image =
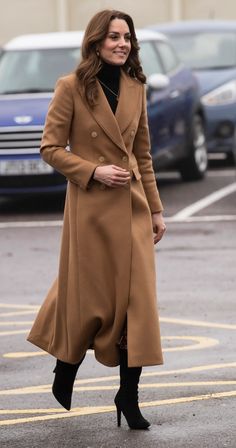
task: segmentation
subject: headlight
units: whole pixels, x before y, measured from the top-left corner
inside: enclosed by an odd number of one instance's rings
[[[208,106],[224,105],[232,103],[236,101],[236,81],[231,81],[205,95],[201,98],[203,105]]]

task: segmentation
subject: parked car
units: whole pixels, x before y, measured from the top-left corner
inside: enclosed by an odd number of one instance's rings
[[[224,152],[230,160],[236,160],[236,21],[227,21],[208,20],[204,21],[183,21],[155,26],[151,27],[166,34],[171,41],[181,60],[194,70],[199,82],[201,90],[201,101],[204,108],[204,115],[206,122],[206,132],[207,144],[209,152]]]
[[[80,49],[83,36],[83,32],[67,32],[22,36],[14,39],[6,45],[0,58],[0,194],[8,194],[58,191],[66,189],[66,179],[42,160],[39,154],[39,147],[49,102],[52,98],[54,85],[58,77],[72,71],[78,63],[80,56]],[[207,153],[205,142],[202,110],[197,82],[190,70],[181,64],[165,36],[149,30],[138,30],[137,34],[140,42],[142,63],[148,78],[147,86],[148,114],[151,138],[153,163],[155,170],[171,166],[179,169],[184,180],[202,179],[207,168]]]

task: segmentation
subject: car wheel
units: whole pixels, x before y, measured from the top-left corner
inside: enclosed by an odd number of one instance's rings
[[[191,134],[190,133],[189,152],[189,156],[182,161],[179,170],[181,174],[183,180],[187,181],[198,180],[202,179],[207,171],[208,163],[208,156],[205,136],[203,120],[199,114],[195,114],[193,118]]]

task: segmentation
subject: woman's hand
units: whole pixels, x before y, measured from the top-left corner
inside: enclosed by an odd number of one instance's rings
[[[125,185],[129,182],[131,178],[130,176],[130,172],[125,169],[122,168],[115,165],[106,165],[104,166],[99,166],[95,169],[93,177],[93,179],[113,188],[121,187]]]
[[[157,212],[159,213],[153,213],[152,216],[152,221],[154,236],[154,244],[155,244],[160,241],[163,236],[165,231],[166,231],[166,225],[165,225],[163,217],[162,212]]]

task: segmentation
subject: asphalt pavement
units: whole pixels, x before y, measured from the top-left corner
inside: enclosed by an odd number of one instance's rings
[[[0,288],[0,448],[147,448],[236,448],[236,364],[235,347],[236,325],[236,254],[236,173],[232,167],[216,167],[210,169],[205,181],[184,184],[176,173],[163,173],[158,176],[158,183],[165,210],[167,229],[166,235],[156,248],[157,284],[164,358],[164,365],[144,368],[140,388],[140,403],[144,416],[153,423],[148,431],[130,431],[123,417],[121,429],[116,426],[116,415],[113,400],[119,383],[118,368],[108,368],[96,362],[93,352],[89,351],[80,369],[74,389],[72,410],[68,413],[57,403],[51,393],[55,360],[27,342],[26,337],[37,310],[57,272],[63,208],[63,197],[51,197],[0,199],[0,255],[1,259]]]

